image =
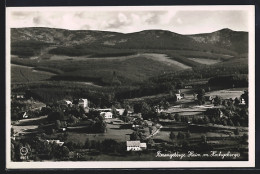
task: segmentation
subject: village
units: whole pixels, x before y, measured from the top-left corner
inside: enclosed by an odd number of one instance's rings
[[[186,86],[182,89],[178,89],[174,95],[174,102],[169,102],[162,99],[160,103],[151,104],[141,100],[143,99],[138,97],[138,103],[134,99],[128,100],[133,104],[127,104],[122,107],[113,106],[109,108],[90,107],[91,101],[85,98],[73,99],[74,100],[64,99],[51,104],[45,104],[28,97],[23,93],[17,93],[12,95],[12,102],[22,103],[28,105],[14,114],[18,115],[12,121],[11,135],[12,143],[12,157],[14,161],[34,160],[38,161],[59,160],[98,160],[102,159],[117,160],[144,160],[148,159],[159,160],[163,160],[156,157],[156,151],[168,152],[172,152],[176,151],[185,152],[192,150],[199,152],[208,152],[212,150],[235,151],[241,153],[241,157],[236,160],[247,158],[248,149],[247,145],[248,119],[247,103],[248,93],[246,89],[237,88],[205,92],[205,90],[199,90],[195,93],[191,86]],[[27,149],[27,153],[19,153],[22,147]]]

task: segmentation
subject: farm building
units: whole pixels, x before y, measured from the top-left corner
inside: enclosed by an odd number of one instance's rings
[[[78,105],[84,107],[82,108],[87,108],[88,106],[88,100],[86,99],[82,99],[82,98],[78,100]]]
[[[127,141],[126,143],[127,147],[127,151],[141,151],[147,148],[146,143],[142,143],[139,141]]]

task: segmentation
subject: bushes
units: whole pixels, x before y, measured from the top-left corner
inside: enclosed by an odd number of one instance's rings
[[[87,138],[83,147],[76,147],[78,146],[74,143],[72,142],[68,143],[70,144],[69,147],[73,146],[71,147],[75,149],[77,148],[80,149],[82,148],[96,150],[100,152],[107,153],[124,153],[126,151],[126,147],[125,142],[121,143],[122,142],[118,142],[112,139],[106,139],[101,142],[99,141],[93,140],[91,141]]]
[[[248,76],[246,75],[235,75],[231,76],[220,76],[212,78],[208,81],[209,85],[213,86],[217,86],[234,87],[247,87],[248,85]]]
[[[52,112],[48,115],[47,120],[50,122],[55,122],[57,120],[64,120],[65,119],[64,114],[63,112],[59,111],[56,111]]]
[[[239,135],[239,129],[235,129],[234,132],[235,135]]]
[[[49,46],[49,43],[47,43],[39,41],[25,40],[26,41],[12,42],[11,43],[11,54],[16,55],[20,56],[18,57],[23,57],[25,58],[37,55],[40,51],[43,48]]]

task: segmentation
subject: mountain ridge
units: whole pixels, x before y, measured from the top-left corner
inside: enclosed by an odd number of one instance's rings
[[[52,45],[51,49],[58,49],[61,47],[69,49],[77,47],[77,49],[90,49],[88,48],[96,49],[100,48],[121,49],[133,49],[138,50],[142,49],[177,50],[183,50],[207,52],[217,53],[219,52],[223,54],[232,55],[247,53],[248,51],[248,33],[235,31],[225,28],[211,33],[207,33],[188,35],[179,34],[168,30],[146,30],[130,33],[122,33],[109,31],[89,30],[74,30],[40,27],[29,27],[25,28],[11,28],[11,49],[20,51],[24,49],[23,45],[27,45],[29,43],[30,48],[29,49],[34,48],[38,41],[41,49],[43,47],[50,49],[50,45]],[[16,55],[17,51],[15,51]]]

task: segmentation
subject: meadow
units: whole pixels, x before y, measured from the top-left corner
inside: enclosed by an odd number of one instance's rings
[[[219,60],[210,59],[200,58],[187,58],[190,60],[197,62],[201,64],[210,65],[222,62]]]
[[[39,71],[35,70],[31,67],[30,67],[15,65],[12,64],[11,67],[11,82],[14,83],[26,83],[39,81],[43,81],[49,79],[53,76],[56,74],[44,71]]]
[[[50,69],[56,69],[60,71],[64,72],[54,77],[55,80],[62,80],[85,81],[93,81],[97,83],[106,84],[110,84],[113,77],[113,73],[115,72],[118,80],[123,84],[128,84],[141,82],[149,78],[161,73],[181,70],[182,68],[177,65],[172,64],[168,65],[157,60],[153,60],[144,56],[139,56],[130,59],[126,59],[122,61],[119,61],[115,59],[88,59],[84,61],[48,60],[43,60],[39,62],[36,60],[24,60],[17,58],[12,59],[12,63],[31,66],[36,67],[47,67]],[[17,72],[13,71],[12,75],[16,76]]]
[[[80,132],[72,131],[68,133],[68,137],[66,141],[69,142],[83,143],[84,144],[86,140],[86,139],[98,141],[102,141],[106,139],[113,139],[119,142],[124,142],[130,139],[130,134],[134,131],[131,129],[120,129],[120,125],[107,124],[107,130],[105,133],[93,134]]]
[[[211,97],[217,96],[221,97],[223,99],[228,99],[233,98],[231,99],[239,98],[240,98],[240,97],[244,92],[244,90],[249,90],[246,88],[235,88],[233,89],[219,90],[206,93],[205,95],[208,96],[213,96]]]

